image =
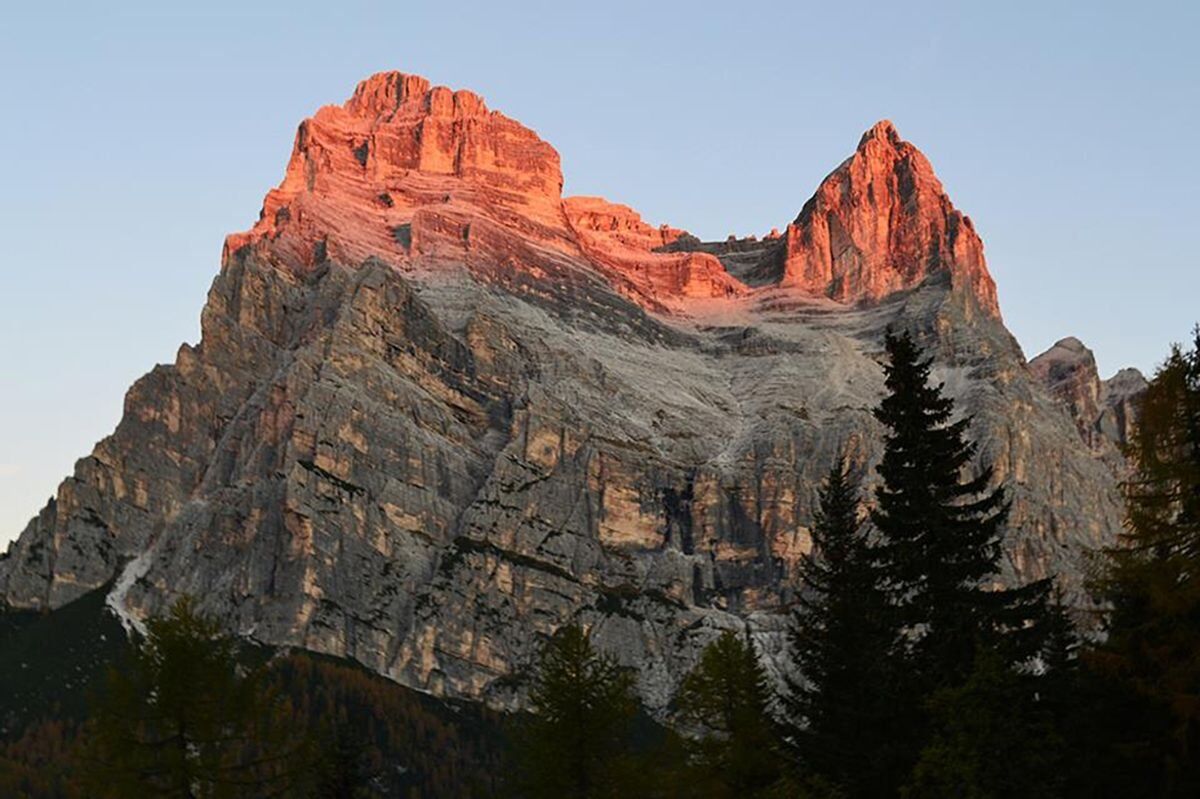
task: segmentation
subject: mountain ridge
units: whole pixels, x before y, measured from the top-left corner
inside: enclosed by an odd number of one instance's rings
[[[705,644],[726,629],[750,629],[768,659],[784,647],[784,613],[796,595],[795,564],[807,549],[816,486],[841,454],[870,478],[882,434],[870,411],[882,393],[881,338],[889,327],[909,330],[935,361],[934,374],[973,422],[981,457],[1013,494],[1003,578],[1011,583],[1055,574],[1078,591],[1088,550],[1112,542],[1121,524],[1116,446],[1091,447],[1067,398],[1046,387],[1003,324],[977,234],[944,194],[927,161],[886,122],[874,127],[779,236],[705,243],[676,228],[648,226],[632,209],[595,198],[563,198],[558,154],[532,131],[488,108],[479,97],[397,72],[363,81],[345,105],[324,107],[301,125],[282,183],[268,193],[258,223],[229,237],[202,315],[202,339],[133,384],[116,431],[97,445],[0,560],[0,596],[14,607],[58,607],[116,577],[115,608],[134,620],[159,611],[184,592],[240,636],[348,658],[413,688],[512,707],[525,701],[518,680],[544,637],[571,620],[590,626],[597,643],[637,670],[639,691],[659,711]]]
[[[614,228],[597,228],[598,198],[562,197],[562,166],[557,152],[533,131],[493,110],[475,93],[432,85],[425,78],[387,71],[363,80],[343,106],[325,106],[301,125],[283,182],[266,196],[259,221],[251,230],[227,237],[226,253],[267,240],[292,263],[310,266],[328,256],[355,262],[373,255],[388,260],[455,258],[464,250],[492,250],[492,256],[531,261],[525,268],[542,273],[547,253],[588,262],[622,292],[652,311],[686,312],[686,300],[742,297],[753,290],[708,253],[676,244],[695,239],[679,228],[655,246],[640,246]],[[885,119],[864,133],[854,154],[830,175],[757,266],[759,275],[773,274],[768,282],[845,302],[874,302],[917,284],[934,272],[946,271],[976,295],[985,312],[999,316],[994,286],[971,221],[953,208],[926,158]],[[602,199],[609,222],[633,225],[634,210]],[[515,252],[508,233],[547,250],[540,258]]]

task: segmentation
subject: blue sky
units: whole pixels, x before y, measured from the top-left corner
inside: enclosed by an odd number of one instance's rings
[[[155,363],[172,361],[179,342],[197,340],[199,311],[216,270],[224,234],[252,225],[265,192],[281,178],[297,123],[320,105],[342,101],[361,77],[386,68],[415,72],[441,84],[471,89],[554,144],[562,155],[568,193],[600,194],[708,238],[763,232],[790,220],[826,174],[852,151],[862,131],[885,116],[929,156],[957,206],[971,215],[984,239],[1006,320],[1030,356],[1064,335],[1076,335],[1095,349],[1103,374],[1128,364],[1148,369],[1200,318],[1200,272],[1194,239],[1200,212],[1200,47],[1200,3],[702,3],[323,3],[209,2],[174,3],[8,3],[0,14],[1,269],[0,312],[0,544],[15,536],[92,444],[116,425],[126,387]]]

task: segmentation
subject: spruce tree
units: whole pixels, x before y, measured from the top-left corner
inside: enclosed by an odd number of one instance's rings
[[[800,564],[799,576],[803,586],[790,626],[791,671],[783,701],[787,737],[795,749],[804,777],[838,787],[847,797],[878,797],[894,793],[908,763],[899,753],[908,751],[903,724],[908,698],[898,691],[890,665],[898,637],[895,616],[889,604],[878,549],[872,544],[860,511],[860,484],[840,462],[834,465],[819,493],[810,551]]]
[[[692,796],[750,799],[764,795],[781,777],[781,760],[770,710],[772,696],[767,674],[759,662],[752,643],[727,630],[703,651],[699,664],[683,679],[677,700],[681,718],[704,731],[690,746]]]
[[[634,722],[638,707],[631,675],[610,657],[595,651],[588,634],[574,623],[561,629],[544,647],[531,693],[532,715],[517,736],[515,752],[519,761],[518,794],[529,799],[571,797],[586,799],[627,795],[639,776],[632,765]]]
[[[877,504],[870,516],[882,539],[882,559],[900,622],[908,632],[916,690],[927,692],[940,686],[961,684],[971,673],[978,648],[1002,650],[1009,663],[1033,659],[1040,647],[1042,626],[1028,623],[1043,613],[1050,582],[1044,581],[1009,591],[993,590],[986,585],[997,576],[1003,527],[1010,507],[1002,487],[988,489],[994,472],[990,466],[964,477],[976,454],[977,444],[966,440],[969,418],[954,419],[954,401],[943,394],[943,385],[930,385],[930,359],[923,357],[909,333],[888,333],[885,338],[887,362],[884,367],[887,393],[874,415],[885,426],[885,450],[877,471],[883,480],[876,490]]]
[[[347,723],[333,723],[320,738],[313,789],[310,793],[310,799],[363,799],[373,795],[370,789],[371,777],[367,759],[367,745]]]

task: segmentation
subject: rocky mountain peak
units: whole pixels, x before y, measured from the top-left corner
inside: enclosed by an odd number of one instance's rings
[[[827,177],[784,234],[782,246],[771,255],[771,265],[783,285],[797,287],[844,302],[876,301],[890,294],[916,286],[933,274],[946,273],[955,287],[973,294],[982,313],[1000,318],[995,285],[987,269],[981,241],[970,219],[955,209],[927,159],[915,146],[903,140],[891,122],[883,119],[864,133],[854,154]]]
[[[1119,398],[1124,399],[1139,395],[1148,387],[1148,382],[1141,370],[1134,368],[1125,368],[1118,371],[1114,376],[1103,382],[1103,390],[1106,397],[1112,399]]]
[[[344,106],[345,110],[354,115],[366,118],[390,117],[406,107],[418,114],[439,118],[453,117],[459,119],[485,117],[490,113],[483,99],[470,91],[450,89],[442,86],[434,87],[424,77],[392,71],[378,73],[360,82],[351,97]]]
[[[202,315],[202,339],[129,389],[122,423],[85,458],[0,561],[0,603],[25,608],[56,607],[109,583],[108,605],[134,625],[186,593],[231,630],[261,642],[338,655],[425,691],[518,707],[512,676],[526,673],[540,639],[573,620],[590,628],[598,645],[638,671],[639,691],[661,710],[705,646],[724,630],[751,630],[766,654],[782,652],[819,484],[845,452],[868,475],[880,455],[882,430],[871,412],[885,388],[878,358],[883,331],[897,326],[917,334],[972,428],[982,459],[1012,491],[1005,578],[1080,577],[1082,553],[1113,541],[1122,519],[1109,429],[1126,430],[1135,374],[1099,387],[1091,354],[1067,342],[1029,368],[1000,321],[977,234],[950,202],[925,158],[886,122],[875,127],[780,235],[702,243],[678,228],[647,223],[634,209],[597,198],[562,198],[559,156],[536,133],[486,106],[478,97],[397,72],[364,80],[345,104],[322,108],[300,126],[283,181],[269,192],[254,228],[231,237]],[[1079,407],[1075,425],[1060,403],[1064,397]],[[854,310],[809,295],[856,303]],[[775,272],[756,269],[769,256]]]
[[[1093,352],[1076,337],[1065,337],[1029,362],[1030,371],[1048,391],[1066,405],[1081,437],[1093,450],[1115,445],[1120,446],[1127,441],[1136,417],[1136,402],[1148,384],[1138,369],[1123,369],[1107,381],[1100,380]]]
[[[563,250],[572,240],[561,209],[562,175],[558,153],[531,130],[497,112],[491,112],[479,95],[432,85],[423,77],[388,71],[363,80],[343,106],[326,106],[300,125],[283,182],[266,196],[259,221],[250,231],[227,238],[227,252],[269,241],[271,251],[290,264],[310,267],[329,258],[353,264],[373,255],[392,262],[406,262],[416,255],[460,255],[469,244],[471,222],[483,223],[476,228],[521,229],[521,235]]]
[[[600,277],[619,293],[656,312],[683,313],[753,293],[751,287],[779,285],[847,303],[874,302],[917,285],[933,274],[949,274],[952,286],[972,293],[984,314],[999,318],[995,287],[984,262],[981,243],[969,219],[954,209],[925,157],[884,119],[864,134],[855,153],[832,173],[786,231],[749,246],[705,245],[676,227],[647,225],[633,209],[598,198],[562,198],[563,177],[558,153],[532,130],[489,108],[476,93],[432,85],[425,77],[385,71],[363,80],[344,104],[324,107],[300,125],[283,181],[267,195],[258,221],[251,230],[227,238],[227,255],[249,246],[293,271],[309,270],[326,261],[356,264],[374,256],[401,268],[463,266],[491,280],[520,282],[540,292],[553,274],[555,286],[566,287]]]
[[[1095,421],[1099,414],[1101,383],[1093,353],[1076,338],[1070,337],[1059,340],[1048,350],[1029,361],[1029,368],[1049,391],[1068,405],[1083,437],[1089,441],[1093,437]]]
[[[362,81],[356,86],[352,96],[345,106],[347,110],[356,115],[366,117],[378,117],[393,113],[406,103],[422,102],[429,93],[431,86],[429,81],[421,76],[411,75],[393,71],[376,73]]]
[[[884,119],[877,122],[863,134],[857,148],[861,152],[869,142],[876,141],[882,142],[893,147],[904,144],[891,120]]]

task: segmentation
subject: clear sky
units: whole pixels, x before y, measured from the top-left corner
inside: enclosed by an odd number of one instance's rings
[[[1200,316],[1200,273],[1195,238],[1200,226],[1200,2],[720,2],[329,2],[59,3],[41,0],[0,9],[0,346],[0,544],[15,536],[84,453],[117,423],[127,385],[158,362],[171,362],[180,341],[196,342],[200,307],[218,265],[223,235],[252,225],[266,190],[280,180],[298,122],[323,104],[343,101],[360,78],[394,68],[483,94],[489,104],[540,132],[562,155],[568,193],[600,194],[709,239],[782,227],[874,121],[885,117],[928,155],[957,206],[971,215],[983,237],[1005,318],[1030,356],[1069,334],[1092,346],[1105,376],[1128,364],[1149,370]]]

